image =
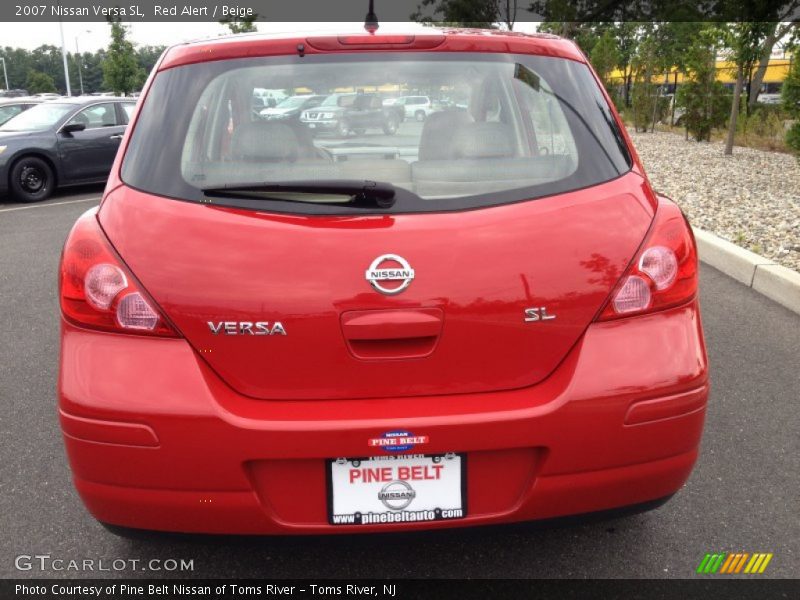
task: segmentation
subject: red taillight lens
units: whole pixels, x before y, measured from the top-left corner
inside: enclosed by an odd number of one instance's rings
[[[660,310],[687,302],[696,296],[697,289],[697,255],[695,241],[690,227],[677,205],[665,199],[661,199],[648,237],[628,272],[623,276],[597,320],[607,320]]]
[[[66,319],[77,325],[107,331],[174,337],[178,337],[177,332],[166,320],[119,258],[107,240],[97,221],[95,208],[80,217],[67,238],[62,255],[60,270],[60,301],[62,313]]]

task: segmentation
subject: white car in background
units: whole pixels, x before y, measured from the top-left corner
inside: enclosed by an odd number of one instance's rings
[[[406,119],[412,118],[418,121],[424,121],[426,117],[430,115],[435,110],[429,97],[427,96],[404,96],[398,98],[392,105],[396,107],[403,107]]]
[[[254,100],[259,101],[258,103],[263,107],[269,108],[274,107],[290,96],[282,89],[275,89],[255,88],[253,91]]]
[[[781,93],[761,93],[758,97],[757,101],[763,104],[776,105],[781,103]]]

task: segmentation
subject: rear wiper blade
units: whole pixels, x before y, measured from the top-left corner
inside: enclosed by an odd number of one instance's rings
[[[212,197],[275,200],[321,204],[340,204],[350,206],[376,206],[380,208],[391,208],[395,202],[396,190],[390,183],[367,180],[293,180],[288,181],[245,183],[238,183],[202,188],[204,195]],[[340,202],[322,202],[311,200],[304,200],[293,197],[283,198],[269,195],[262,197],[256,195],[270,192],[293,194],[323,194],[348,196],[349,198]]]

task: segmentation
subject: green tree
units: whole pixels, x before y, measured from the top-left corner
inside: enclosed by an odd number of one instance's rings
[[[235,34],[257,32],[257,28],[254,22],[257,18],[259,14],[255,13],[253,15],[236,18],[232,16],[229,16],[219,21],[220,24],[228,27],[231,33]]]
[[[658,23],[654,34],[662,67],[669,68],[676,67],[680,70],[686,70],[687,49],[696,39],[699,34],[708,26],[703,22],[665,22]]]
[[[632,83],[633,72],[631,66],[636,50],[641,27],[641,23],[621,22],[613,25],[612,30],[617,41],[617,45],[620,57],[619,67],[623,74],[623,91],[625,106],[630,106],[630,94]]]
[[[777,42],[788,35],[792,35],[800,30],[797,22],[779,23],[775,22],[770,24],[764,41],[761,48],[761,55],[759,59],[758,67],[753,75],[750,87],[748,102],[748,112],[750,112],[755,108],[762,85],[773,49]]]
[[[410,19],[421,23],[445,25],[459,27],[484,28],[496,28],[501,23],[509,30],[513,30],[518,8],[518,0],[422,0],[417,6],[415,12],[410,15]]]
[[[28,92],[32,94],[45,93],[53,93],[57,91],[55,84],[52,77],[45,73],[31,69],[28,74],[27,80],[25,85]]]
[[[0,51],[0,55],[5,59],[5,62],[10,88],[24,88],[26,84],[28,73],[33,68],[30,59],[30,53],[23,49],[10,47],[6,46]]]
[[[119,18],[109,18],[112,40],[107,52],[106,59],[103,64],[103,86],[119,95],[125,95],[140,89],[146,77],[145,71],[138,65],[133,44],[126,39],[126,30]]]
[[[48,45],[43,45],[31,51],[18,48],[5,47],[0,53],[5,59],[10,88],[26,88],[29,74],[31,70],[48,75],[53,81],[57,91],[65,91],[64,74],[60,50],[54,46]]]
[[[142,47],[136,48],[136,57],[138,65],[147,73],[151,71],[165,49],[165,46],[152,46],[148,45]]]
[[[571,2],[561,5],[552,3],[547,6],[550,15],[558,15],[564,21],[546,21],[541,23],[539,30],[551,33],[574,40],[587,55],[591,55],[592,51],[599,40],[606,32],[610,32],[614,39],[619,57],[616,65],[623,73],[622,92],[625,106],[630,106],[630,96],[633,80],[632,62],[636,53],[640,39],[643,33],[644,24],[635,22],[588,22],[584,19],[580,21],[572,20],[578,18],[578,11],[582,10],[581,15],[585,14],[585,8],[581,9],[579,5]]]
[[[86,54],[83,58],[83,72],[84,88],[86,93],[105,91],[103,85],[103,65],[106,59],[106,51],[102,49],[93,54]]]
[[[605,24],[586,22],[562,21],[544,21],[539,26],[538,31],[546,33],[551,33],[575,41],[584,53],[589,55],[597,43],[602,32]]]
[[[795,121],[786,134],[786,142],[800,158],[800,60],[797,59],[797,53],[795,53],[795,58],[792,62],[789,73],[783,84],[781,91],[781,98],[783,107],[789,115],[793,117]]]
[[[736,78],[730,112],[728,131],[724,153],[728,155],[732,155],[738,115],[740,111],[741,96],[745,81],[745,76],[750,74],[756,62],[760,59],[765,41],[769,38],[770,30],[774,24],[763,22],[742,22],[730,24],[723,30],[725,41],[730,53],[730,60],[735,64]]]
[[[650,65],[651,75],[660,74],[664,76],[664,84],[668,83],[669,73],[675,68],[682,71],[685,67],[685,56],[686,50],[703,27],[703,23],[695,22],[663,22],[645,23],[626,21],[593,24],[595,32],[602,36],[607,30],[615,38],[618,55],[618,61],[616,65],[622,73],[622,81],[625,106],[631,106],[631,92],[634,81],[634,62],[641,69],[641,54],[640,45],[646,40],[651,39],[656,50],[648,61]],[[581,24],[582,29],[588,24]]]
[[[660,86],[653,83],[654,78],[666,69],[665,60],[660,51],[656,34],[657,31],[654,24],[646,24],[643,29],[643,33],[631,62],[634,83],[632,97],[632,103],[634,126],[637,131],[646,131],[652,120],[653,124],[660,117],[665,103],[660,95]]]
[[[716,28],[712,26],[699,33],[686,52],[685,65],[687,70],[686,77],[676,96],[676,104],[684,109],[682,120],[687,132],[687,136],[691,134],[696,141],[710,140],[712,128],[723,126],[726,120],[729,97],[723,85],[716,80],[716,53],[719,35]]]
[[[590,62],[603,82],[607,90],[611,93],[612,88],[610,78],[611,72],[620,64],[620,55],[613,32],[609,29],[604,32],[599,38],[591,52],[590,57]]]

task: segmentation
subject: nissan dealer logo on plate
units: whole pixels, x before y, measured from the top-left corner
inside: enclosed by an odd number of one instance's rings
[[[411,432],[402,430],[385,432],[382,436],[370,439],[368,443],[369,447],[379,447],[388,452],[404,452],[412,449],[418,444],[427,444],[430,438],[425,435],[413,435]]]
[[[397,480],[388,483],[382,488],[378,495],[379,498],[386,507],[392,510],[401,510],[407,508],[415,497],[416,493],[410,484],[405,481]]]
[[[384,254],[374,260],[366,272],[366,280],[379,292],[386,295],[392,295],[400,293],[408,287],[415,277],[415,272],[406,259],[396,254]]]
[[[466,494],[466,454],[448,453],[444,455],[382,455],[374,457],[328,460],[328,516],[330,525],[369,525],[424,522],[458,519],[467,517]]]

